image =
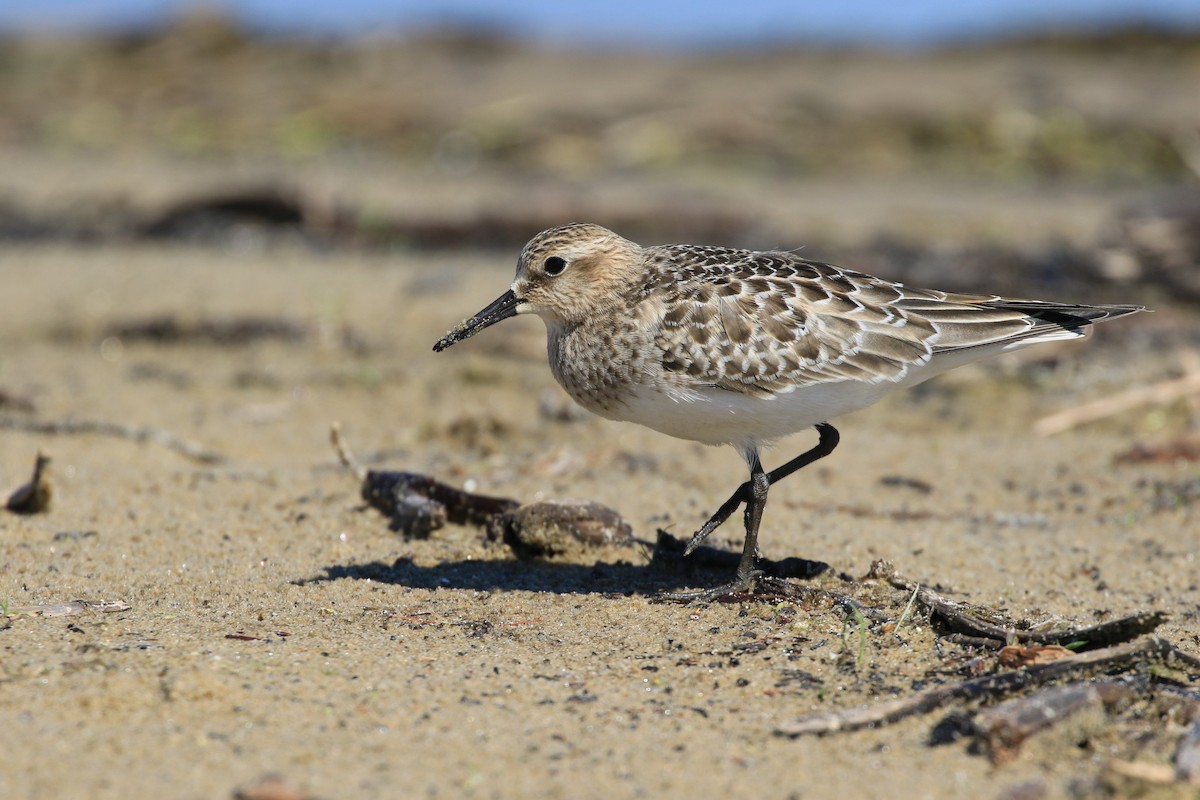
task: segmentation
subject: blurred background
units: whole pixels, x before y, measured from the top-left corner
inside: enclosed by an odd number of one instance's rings
[[[266,0],[203,4],[159,0],[51,1],[0,6],[0,238],[12,240],[174,240],[261,245],[282,237],[323,247],[516,248],[541,228],[571,220],[598,221],[646,244],[683,240],[763,247],[805,247],[810,255],[911,281],[1000,291],[1130,299],[1200,299],[1195,255],[1200,246],[1200,5],[1186,0],[1018,0],[965,4],[936,0],[899,4],[867,0],[836,4],[756,3],[695,8],[690,4],[500,2],[285,2]]]
[[[335,419],[364,464],[419,473],[495,497],[588,499],[617,508],[642,539],[690,532],[745,474],[738,454],[603,420],[577,410],[547,370],[544,326],[514,319],[439,355],[432,343],[507,288],[520,246],[542,229],[571,221],[599,222],[644,245],[677,242],[780,248],[914,285],[1084,302],[1144,303],[1155,311],[1100,326],[1085,347],[1043,345],[961,369],[856,414],[836,458],[772,492],[764,554],[827,559],[839,576],[863,574],[875,559],[1033,621],[1170,611],[1162,634],[1195,650],[1200,480],[1200,2],[1196,0],[775,0],[722,3],[684,1],[243,0],[201,5],[160,0],[0,0],[0,637],[0,753],[1,797],[227,797],[233,784],[276,769],[324,797],[453,794],[598,795],[777,795],[813,775],[844,797],[878,795],[879,775],[933,796],[1098,796],[1111,763],[1169,765],[1184,727],[1139,704],[1084,748],[1065,736],[1004,772],[917,735],[804,751],[767,733],[770,715],[851,705],[983,664],[973,652],[890,644],[859,671],[845,622],[806,600],[803,625],[774,605],[743,620],[732,607],[682,619],[654,606],[613,603],[619,592],[668,589],[684,578],[644,567],[646,550],[619,547],[528,567],[470,526],[449,525],[425,541],[394,535],[383,516],[359,507],[357,479],[337,465],[327,437]],[[711,661],[719,619],[738,653],[752,624],[762,643],[817,640],[810,665],[775,655],[741,659],[753,680],[725,678],[718,702]],[[122,600],[130,614],[41,618],[42,611],[79,598]],[[681,784],[645,752],[671,752]],[[732,522],[709,542],[741,547]],[[1053,767],[1054,783],[1011,782]],[[796,441],[771,454],[772,466],[802,448]]]

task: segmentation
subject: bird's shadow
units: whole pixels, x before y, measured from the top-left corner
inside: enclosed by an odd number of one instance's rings
[[[299,585],[347,579],[366,580],[421,589],[441,588],[482,591],[519,591],[590,594],[655,594],[662,591],[717,582],[722,572],[704,567],[679,569],[647,564],[634,564],[623,561],[587,564],[559,563],[541,560],[523,561],[511,559],[445,561],[431,566],[420,566],[407,557],[401,557],[390,563],[381,561],[358,564],[337,564],[324,567],[322,573],[292,581]]]
[[[683,555],[685,542],[661,531],[648,563],[636,564],[624,560],[586,564],[556,562],[541,559],[523,560],[512,558],[445,561],[432,566],[419,566],[409,557],[401,557],[390,563],[376,561],[363,564],[337,564],[324,567],[323,573],[293,581],[299,585],[346,579],[369,580],[381,583],[427,589],[448,588],[482,591],[523,591],[588,594],[653,595],[667,591],[715,585],[730,578],[740,554],[703,545],[688,558]],[[812,579],[832,569],[827,563],[794,557],[776,561],[761,558],[757,566],[765,575],[778,578]]]

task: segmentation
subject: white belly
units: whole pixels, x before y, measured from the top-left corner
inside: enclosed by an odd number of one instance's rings
[[[765,397],[706,387],[684,389],[659,387],[644,383],[636,385],[620,404],[594,411],[610,419],[634,422],[675,437],[712,445],[731,444],[744,453],[767,445],[788,435],[871,405],[889,393],[918,384],[948,370],[991,354],[987,348],[937,356],[932,362],[911,368],[899,381],[885,380],[873,383],[855,380],[832,381],[796,386],[792,390]]]
[[[810,385],[785,393],[764,398],[713,388],[685,391],[665,392],[641,385],[618,406],[602,410],[601,414],[611,419],[634,422],[671,436],[712,445],[730,444],[743,451],[758,448],[783,437],[846,413],[866,407],[898,387],[894,383],[871,384],[855,381],[842,381]]]

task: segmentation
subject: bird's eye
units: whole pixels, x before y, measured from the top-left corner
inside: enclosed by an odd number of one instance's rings
[[[567,265],[566,261],[562,258],[558,256],[549,256],[544,262],[544,269],[547,275],[552,276],[556,276],[562,273],[565,269]]]

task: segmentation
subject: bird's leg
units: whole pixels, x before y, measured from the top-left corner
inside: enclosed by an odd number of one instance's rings
[[[751,461],[751,477],[747,484],[750,488],[749,496],[746,501],[745,518],[745,538],[743,551],[732,586],[746,589],[750,588],[758,574],[753,568],[757,554],[758,531],[771,483],[770,477],[763,469],[757,453],[753,453]]]
[[[669,599],[694,601],[714,599],[723,596],[749,590],[759,574],[754,569],[757,547],[758,533],[770,486],[811,463],[832,453],[841,438],[838,431],[826,422],[816,425],[820,438],[818,444],[801,455],[769,473],[763,470],[757,451],[751,451],[749,458],[751,473],[750,480],[742,484],[734,493],[691,539],[685,551],[686,556],[713,530],[726,520],[742,502],[746,502],[745,521],[746,531],[743,552],[733,582],[700,592],[669,593],[663,596]]]
[[[819,423],[815,427],[820,437],[819,442],[811,449],[774,470],[766,474],[768,487],[802,468],[832,453],[838,444],[841,437],[835,427],[827,423]],[[710,519],[691,537],[684,551],[685,556],[689,554],[718,527],[727,520],[743,502],[750,503],[753,493],[752,481],[747,481],[739,486]]]
[[[819,443],[803,454],[768,473],[769,481],[771,486],[802,468],[818,460],[831,454],[840,442],[840,435],[836,428],[828,423],[819,423],[813,427],[819,432]]]
[[[691,602],[712,600],[717,598],[750,590],[759,574],[753,570],[757,548],[757,534],[770,485],[770,477],[763,469],[756,449],[747,455],[751,471],[751,479],[742,485],[705,526],[709,531],[724,521],[741,502],[746,502],[745,519],[746,533],[743,552],[733,581],[707,590],[663,593],[665,599]],[[698,533],[689,544],[686,555],[702,537]]]

